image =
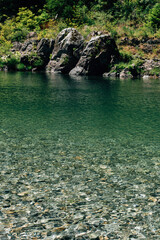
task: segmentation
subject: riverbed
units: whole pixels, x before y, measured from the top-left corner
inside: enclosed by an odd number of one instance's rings
[[[72,77],[53,74],[39,73],[10,73],[0,72],[0,210],[0,239],[101,239],[149,239],[160,239],[160,80],[148,79],[128,79],[124,80],[106,79],[99,77]]]

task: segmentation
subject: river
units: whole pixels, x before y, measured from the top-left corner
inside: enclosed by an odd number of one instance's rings
[[[160,213],[159,209],[160,203],[160,80],[129,80],[111,80],[100,77],[73,77],[42,73],[11,73],[0,72],[0,180],[1,184],[0,191],[0,239],[101,239],[160,239]]]

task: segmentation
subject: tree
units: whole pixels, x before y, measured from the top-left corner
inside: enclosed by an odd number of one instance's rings
[[[155,4],[153,8],[151,10],[148,17],[149,21],[149,23],[152,27],[156,29],[157,27],[157,30],[160,26],[160,3],[156,3],[158,4]]]
[[[45,0],[19,0],[21,1],[15,0],[0,0],[0,21],[4,20],[3,19],[3,15],[6,15],[10,17],[16,15],[17,11],[18,13],[19,8],[24,7],[30,8],[33,12],[37,12],[39,9],[43,8],[44,4],[45,4]]]

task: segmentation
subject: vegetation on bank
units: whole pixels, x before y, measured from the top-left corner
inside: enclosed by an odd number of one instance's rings
[[[14,54],[10,52],[13,42],[17,41],[22,42],[26,39],[28,33],[32,31],[36,32],[39,39],[44,38],[55,38],[61,30],[67,27],[74,27],[86,38],[92,31],[100,31],[111,34],[111,36],[115,38],[122,56],[122,61],[115,66],[120,69],[126,66],[139,65],[142,60],[135,60],[134,56],[139,59],[146,58],[153,58],[159,56],[159,45],[152,47],[152,51],[146,52],[142,45],[145,40],[151,38],[160,38],[160,0],[93,0],[89,1],[85,0],[44,0],[40,1],[36,0],[20,1],[12,0],[0,1],[0,67],[6,64],[13,68],[21,70],[25,67],[19,62],[20,57],[18,53]],[[138,46],[131,40],[135,40],[140,42]],[[124,56],[128,56],[126,61]]]

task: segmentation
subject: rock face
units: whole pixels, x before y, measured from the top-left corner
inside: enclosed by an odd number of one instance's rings
[[[108,65],[114,61],[114,59],[115,59],[119,57],[119,53],[115,42],[114,39],[112,39],[110,35],[102,35],[91,38],[91,39],[88,43],[84,49],[78,62],[75,68],[71,70],[69,74],[72,75],[100,75],[107,71],[108,67]]]
[[[23,52],[29,52],[33,51],[36,47],[39,41],[34,39],[35,40],[27,40],[23,43],[21,48],[20,51]]]
[[[54,40],[52,39],[48,39],[44,38],[40,40],[34,39],[28,39],[23,43],[14,42],[12,52],[20,51],[19,52],[21,56],[20,58],[20,62],[24,64],[26,66],[36,67],[37,69],[38,70],[45,69],[45,67],[48,63],[50,58],[50,54],[52,53],[54,46]]]
[[[52,53],[54,46],[54,41],[55,40],[51,39],[52,40],[44,38],[42,39],[41,39],[37,46],[36,53],[37,51],[38,56],[40,56],[43,61],[47,64],[49,61],[50,54]]]
[[[68,28],[63,30],[58,34],[58,35],[55,41],[55,43],[53,51],[51,60],[48,65],[47,67],[47,71],[62,73],[69,73],[71,69],[73,69],[78,61],[80,57],[81,49],[83,49],[84,41],[83,37],[81,35],[76,29],[72,28]]]

